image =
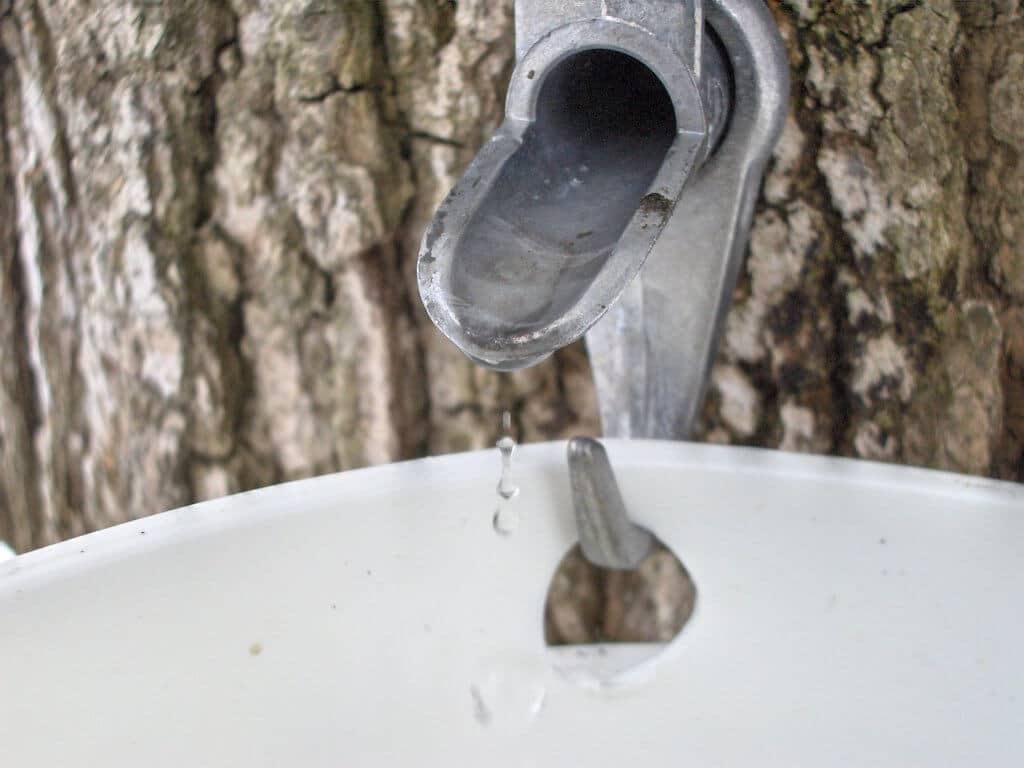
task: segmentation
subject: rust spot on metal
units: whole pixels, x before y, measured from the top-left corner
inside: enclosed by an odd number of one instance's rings
[[[656,215],[665,220],[671,212],[673,206],[671,201],[666,197],[659,193],[649,193],[641,199],[639,207],[640,212],[646,216]]]

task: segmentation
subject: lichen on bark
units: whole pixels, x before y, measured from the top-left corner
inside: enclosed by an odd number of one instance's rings
[[[1019,317],[1020,282],[999,278],[1015,269],[1016,194],[1011,191],[1024,179],[1017,152],[1006,152],[1008,113],[1019,112],[1023,83],[1014,69],[1023,21],[1018,3],[930,1],[860,3],[777,2],[773,6],[789,46],[794,76],[791,113],[764,188],[745,275],[738,288],[705,413],[705,436],[713,440],[771,445],[1024,479],[1015,396],[1019,369],[1008,327]]]

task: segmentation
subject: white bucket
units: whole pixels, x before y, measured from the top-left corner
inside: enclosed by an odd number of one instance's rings
[[[480,452],[368,469],[277,486],[156,515],[0,563],[0,764],[7,766],[500,766],[1024,766],[1024,488],[942,473],[755,450],[672,443],[606,441],[630,515],[672,547],[698,585],[697,610],[679,637],[658,656],[600,686],[554,670],[577,657],[544,648],[542,607],[553,571],[575,539],[564,444],[526,445],[517,454],[513,474],[521,492],[509,502],[497,497],[498,452]],[[499,504],[515,505],[520,525],[509,535],[497,535],[491,523]],[[637,649],[609,647],[598,659],[612,671],[630,666]]]

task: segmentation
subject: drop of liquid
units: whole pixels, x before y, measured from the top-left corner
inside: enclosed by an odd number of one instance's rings
[[[493,518],[493,526],[495,531],[500,534],[506,536],[510,535],[519,527],[520,519],[519,513],[515,508],[508,506],[502,506],[495,511]]]
[[[473,717],[481,726],[506,731],[519,731],[529,726],[542,711],[546,697],[548,669],[543,659],[514,655],[509,655],[486,661],[480,666],[470,690]]]
[[[511,437],[506,435],[499,440],[496,444],[500,452],[502,464],[501,474],[497,488],[498,495],[505,499],[511,499],[517,495],[519,491],[519,487],[512,481],[511,474],[512,456],[517,445],[515,440]]]

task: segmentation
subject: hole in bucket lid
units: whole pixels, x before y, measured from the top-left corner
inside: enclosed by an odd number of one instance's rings
[[[696,587],[686,568],[675,554],[659,540],[648,556],[634,571],[605,569],[587,562],[578,543],[563,557],[551,580],[545,605],[545,640],[552,665],[567,678],[586,687],[604,687],[630,683],[647,672],[683,629],[692,615],[696,604]]]

